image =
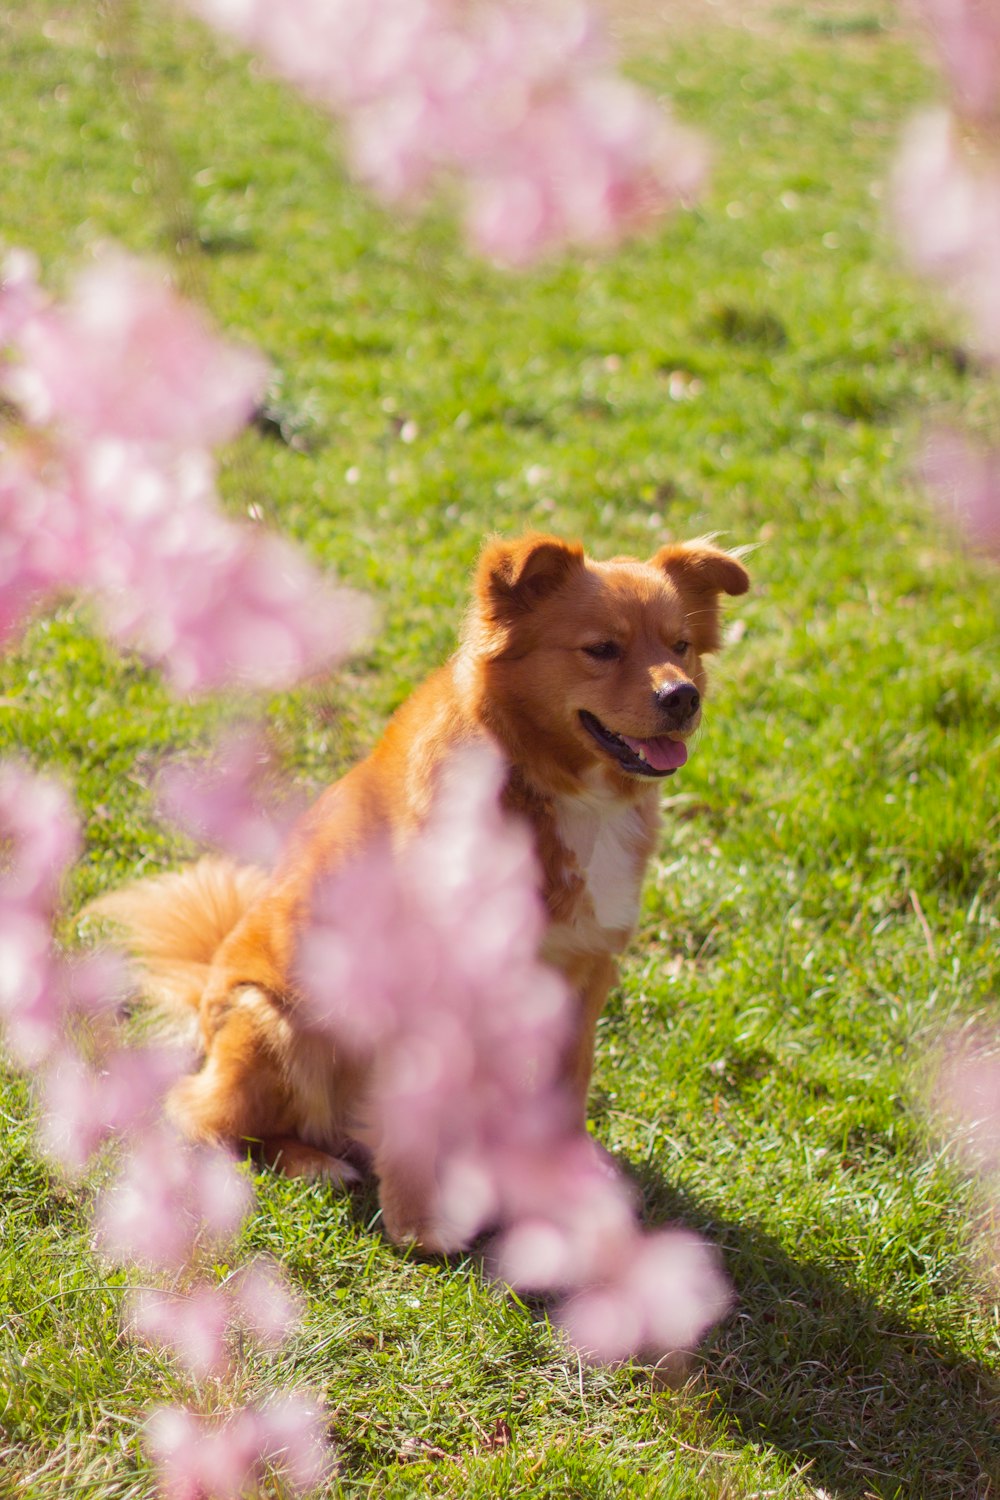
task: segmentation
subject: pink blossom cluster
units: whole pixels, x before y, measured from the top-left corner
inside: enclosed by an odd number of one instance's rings
[[[110,1261],[170,1275],[188,1283],[182,1292],[147,1286],[132,1289],[126,1296],[125,1325],[133,1337],[167,1350],[193,1378],[223,1380],[232,1370],[230,1347],[235,1329],[269,1349],[283,1343],[299,1318],[299,1303],[278,1266],[265,1258],[240,1267],[221,1286],[197,1269],[206,1254],[232,1240],[251,1206],[252,1190],[230,1155],[220,1149],[190,1146],[161,1116],[163,1091],[180,1066],[176,1054],[162,1049],[110,1049],[94,1067],[64,1043],[43,1083],[42,1146],[72,1171],[85,1165],[87,1154],[112,1132],[125,1144],[114,1178],[99,1196],[94,1218],[95,1246]],[[182,1406],[162,1407],[151,1415],[146,1439],[162,1492],[169,1496],[240,1495],[254,1487],[265,1464],[281,1467],[290,1492],[312,1489],[330,1463],[317,1403],[286,1393],[264,1408],[239,1407],[224,1418],[211,1418]]]
[[[1000,1054],[995,1039],[991,1046],[984,1036],[974,1044],[954,1047],[938,1078],[938,1111],[955,1130],[958,1145],[968,1161],[980,1172],[996,1180],[1000,1177]]]
[[[183,1057],[178,1049],[164,1047],[106,1048],[95,1062],[62,1038],[42,1074],[39,1091],[41,1107],[39,1142],[44,1153],[72,1177],[82,1172],[101,1145],[111,1137],[123,1137],[152,1124],[159,1114],[166,1089],[182,1070]]]
[[[95,1218],[96,1242],[108,1260],[165,1270],[179,1270],[192,1262],[202,1242],[226,1242],[237,1232],[252,1203],[252,1192],[229,1153],[216,1148],[187,1146],[169,1123],[158,1119],[130,1142],[115,1179],[100,1195]]]
[[[444,178],[465,188],[467,231],[477,249],[498,262],[521,266],[568,244],[606,246],[694,192],[704,174],[705,152],[698,138],[677,126],[660,106],[615,71],[604,32],[593,10],[575,0],[533,5],[497,0],[470,5],[449,0],[287,0],[279,7],[266,0],[182,0],[190,9],[260,53],[277,72],[345,121],[353,167],[378,195],[390,202],[419,200]]]
[[[258,1486],[266,1465],[279,1469],[288,1489],[294,1493],[311,1491],[323,1482],[331,1467],[330,1451],[324,1439],[322,1413],[318,1403],[307,1395],[291,1394],[259,1407],[248,1406],[224,1417],[207,1416],[175,1406],[157,1408],[151,1415],[147,1429],[147,1445],[157,1465],[161,1490],[166,1500],[234,1500],[247,1492],[264,1493]]]
[[[282,687],[343,656],[364,629],[367,609],[351,591],[331,589],[293,547],[278,537],[228,520],[218,507],[211,447],[236,436],[261,393],[266,371],[258,356],[222,342],[153,269],[121,254],[108,254],[79,276],[66,303],[56,303],[41,293],[30,256],[16,252],[5,261],[0,288],[0,394],[16,408],[19,420],[0,449],[0,640],[12,635],[34,606],[67,591],[83,591],[94,599],[102,626],[120,645],[136,647],[160,664],[178,691],[207,691],[231,682],[251,687]]]
[[[170,1349],[181,1365],[197,1378],[224,1376],[231,1369],[227,1335],[236,1327],[266,1348],[280,1347],[299,1320],[299,1303],[276,1262],[262,1258],[240,1268],[221,1286],[202,1281],[186,1292],[173,1292],[151,1287],[134,1288],[128,1295],[126,1323],[136,1336],[160,1347]]]
[[[70,964],[55,952],[51,928],[64,875],[78,852],[78,828],[68,795],[57,781],[39,776],[14,762],[0,762],[0,1021],[11,1056],[23,1067],[36,1068],[55,1055],[75,1017],[85,1017],[110,1004],[122,986],[119,966],[97,958]]]
[[[973,544],[1000,558],[1000,449],[988,449],[976,445],[956,430],[942,429],[931,434],[925,445],[922,468],[924,478],[939,502],[942,512],[960,528]]]
[[[909,7],[928,35],[958,113],[969,120],[997,123],[1000,119],[1000,11],[993,0],[908,0]]]
[[[895,200],[904,248],[916,268],[941,283],[969,315],[969,329],[983,355],[1000,358],[1000,278],[996,275],[1000,257],[1000,153],[995,157],[967,151],[958,122],[946,109],[923,112],[910,122],[897,163]]]
[[[447,1251],[457,1249],[488,1228],[502,1229],[494,1250],[498,1274],[520,1288],[549,1292],[558,1299],[556,1315],[580,1349],[599,1359],[688,1346],[729,1305],[726,1284],[709,1249],[688,1234],[641,1232],[626,1184],[575,1122],[559,1069],[570,1026],[570,1001],[563,980],[536,958],[544,924],[529,831],[501,815],[499,795],[503,771],[498,755],[470,750],[450,770],[424,832],[402,852],[371,851],[325,885],[300,952],[300,977],[314,1024],[370,1067],[373,1079],[363,1126],[380,1172],[384,1207],[416,1184],[422,1199],[421,1239]]]
[[[186,759],[169,762],[158,775],[158,806],[171,823],[185,831],[198,842],[221,849],[243,863],[270,869],[277,860],[297,816],[303,809],[303,800],[289,792],[281,779],[265,735],[257,729],[247,727],[228,730],[207,760]]]
[[[164,666],[175,688],[200,691],[228,683],[281,686],[342,655],[362,626],[365,612],[354,595],[332,591],[287,543],[227,521],[217,506],[210,446],[233,437],[254,407],[264,372],[259,359],[221,343],[154,272],[125,257],[107,257],[79,278],[69,301],[60,305],[43,295],[30,257],[14,254],[4,265],[0,299],[0,395],[18,414],[0,454],[0,640],[8,639],[37,605],[71,589],[93,597],[103,625],[117,642],[140,647]],[[68,961],[56,953],[50,933],[63,875],[77,852],[78,836],[68,797],[58,784],[6,763],[0,767],[0,1013],[7,1045],[16,1061],[39,1071],[41,1148],[65,1170],[77,1174],[109,1137],[124,1143],[116,1178],[99,1198],[96,1241],[109,1258],[189,1276],[205,1246],[233,1236],[249,1206],[248,1184],[225,1152],[188,1147],[161,1118],[163,1096],[183,1060],[163,1047],[122,1048],[106,1022],[126,988],[123,966],[109,954]],[[215,1493],[227,1462],[231,1494],[255,1484],[264,1464],[280,1462],[290,1486],[307,1487],[326,1465],[322,1425],[310,1406],[291,1398],[215,1422],[179,1408],[157,1414],[153,1446],[164,1487],[175,1493]],[[271,1343],[288,1329],[293,1304],[276,1271],[249,1267],[232,1293],[197,1280],[187,1299],[147,1289],[129,1310],[132,1330],[169,1347],[192,1374],[224,1373],[226,1332],[235,1324]],[[233,798],[223,807],[175,767],[171,788],[175,801],[197,802],[194,814],[232,830],[237,819]],[[243,817],[240,852],[260,856],[260,840],[272,828],[261,811]],[[249,778],[256,753],[243,752]]]
[[[188,1277],[205,1248],[232,1239],[248,1210],[252,1196],[247,1181],[227,1152],[186,1145],[162,1117],[162,1097],[186,1061],[176,1049],[154,1046],[123,1048],[105,1022],[124,988],[124,968],[113,955],[97,954],[71,963],[55,952],[51,927],[63,878],[78,849],[77,825],[66,793],[58,783],[9,763],[0,764],[0,1022],[7,1047],[17,1062],[37,1072],[41,1114],[38,1139],[44,1152],[70,1174],[79,1173],[102,1144],[114,1136],[124,1147],[113,1181],[101,1192],[95,1217],[95,1242],[108,1259]],[[255,1483],[265,1463],[281,1466],[290,1488],[310,1489],[328,1465],[322,1422],[314,1404],[291,1395],[260,1409],[244,1408],[219,1422],[180,1408],[162,1408],[152,1421],[150,1443],[165,1494],[178,1495],[238,1494]],[[150,1288],[136,1289],[128,1298],[127,1323],[135,1335],[168,1348],[192,1375],[223,1377],[229,1369],[228,1335],[236,1327],[268,1347],[282,1342],[297,1318],[297,1303],[277,1265],[262,1260],[240,1268],[222,1288],[198,1278],[185,1295]],[[230,1488],[215,1490],[225,1472]]]
[[[935,1125],[945,1136],[958,1161],[969,1171],[987,1211],[972,1218],[973,1243],[986,1272],[995,1282],[1000,1276],[1000,1232],[997,1209],[1000,1199],[1000,1040],[983,1029],[978,1034],[954,1036],[945,1040],[944,1056],[934,1075],[931,1105]]]
[[[896,164],[894,190],[896,216],[902,243],[915,268],[940,283],[966,316],[970,339],[983,359],[1000,362],[1000,108],[1000,8],[991,0],[909,0],[931,39],[950,95],[950,107],[924,111],[910,122]],[[924,474],[943,513],[956,522],[975,545],[1000,558],[1000,453],[983,453],[958,432],[937,434],[928,446]]]
[[[708,1326],[722,1318],[732,1302],[715,1250],[694,1234],[678,1229],[644,1232],[637,1223],[635,1203],[629,1187],[586,1134],[532,1142],[532,1146],[498,1154],[493,1164],[500,1184],[498,1220],[505,1226],[493,1247],[497,1273],[517,1289],[555,1297],[555,1315],[575,1347],[591,1359],[609,1363],[640,1355],[648,1357],[693,1347]]]

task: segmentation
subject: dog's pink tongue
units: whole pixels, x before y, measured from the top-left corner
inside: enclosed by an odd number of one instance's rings
[[[646,740],[635,739],[622,735],[624,742],[636,753],[643,753],[649,766],[656,771],[676,770],[684,765],[688,757],[687,747],[684,742],[661,736]]]

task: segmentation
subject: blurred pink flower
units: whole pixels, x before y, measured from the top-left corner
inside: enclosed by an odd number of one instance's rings
[[[231,1300],[231,1316],[243,1326],[249,1334],[266,1347],[274,1348],[281,1345],[298,1324],[301,1316],[301,1298],[291,1287],[279,1264],[269,1258],[261,1257],[238,1269],[225,1285]]]
[[[96,1149],[112,1134],[123,1135],[149,1123],[159,1113],[165,1091],[183,1069],[185,1058],[177,1049],[154,1047],[113,1050],[97,1068],[90,1065],[76,1052],[66,1046],[50,1062],[41,1083],[42,1115],[38,1135],[43,1151],[70,1173],[81,1172]]]
[[[188,1293],[172,1293],[153,1288],[137,1288],[130,1291],[126,1300],[125,1324],[138,1337],[158,1346],[170,1349],[186,1370],[197,1378],[223,1375],[229,1367],[225,1336],[231,1313],[231,1304],[224,1290],[201,1282]]]
[[[220,341],[155,271],[115,253],[82,274],[64,305],[45,299],[34,283],[30,261],[21,256],[0,292],[0,326],[12,355],[0,368],[0,387],[19,408],[24,428],[18,448],[0,454],[0,638],[11,635],[33,606],[61,590],[85,590],[94,596],[104,628],[119,644],[140,649],[157,661],[180,692],[210,691],[231,682],[248,687],[282,687],[341,659],[367,629],[369,605],[352,591],[332,589],[295,548],[278,537],[229,521],[218,508],[211,446],[232,436],[249,415],[263,383],[261,360]]]
[[[694,192],[705,170],[705,150],[693,133],[677,128],[664,109],[615,72],[606,35],[595,11],[578,2],[538,6],[494,2],[466,8],[443,0],[375,0],[363,7],[344,0],[288,0],[279,8],[263,0],[184,0],[188,7],[262,54],[276,70],[316,101],[346,119],[351,156],[356,172],[385,200],[420,199],[444,177],[463,182],[469,197],[468,230],[475,247],[498,262],[522,265],[571,243],[605,246]]]
[[[248,420],[266,385],[267,368],[259,354],[227,344],[212,333],[196,309],[179,299],[166,279],[151,267],[120,252],[111,252],[78,275],[66,303],[36,307],[15,329],[19,360],[8,367],[4,383],[7,393],[33,426],[53,425],[80,436],[111,438],[178,449],[211,447],[232,438]]]
[[[303,800],[289,793],[276,770],[272,754],[263,732],[246,729],[227,732],[208,760],[176,760],[165,765],[158,778],[158,801],[163,814],[197,841],[219,848],[248,864],[271,868],[282,850],[295,819],[303,809]]]
[[[333,1458],[325,1437],[321,1408],[309,1397],[292,1394],[261,1408],[245,1407],[222,1419],[201,1416],[179,1406],[158,1407],[149,1415],[145,1442],[156,1467],[161,1493],[170,1500],[234,1500],[257,1482],[266,1463],[277,1467],[293,1493],[304,1493],[317,1487],[329,1473]]]
[[[1000,450],[984,450],[976,447],[959,432],[940,430],[930,436],[925,446],[922,464],[922,475],[942,513],[962,530],[970,543],[1000,558]]]
[[[293,1393],[278,1396],[256,1412],[256,1420],[261,1450],[267,1461],[281,1472],[286,1482],[295,1492],[304,1493],[318,1487],[328,1476],[332,1467],[333,1455],[326,1436],[326,1425],[321,1403],[309,1393]]]
[[[498,1215],[505,1228],[492,1251],[496,1274],[519,1289],[556,1295],[552,1314],[576,1347],[590,1358],[607,1361],[692,1347],[706,1328],[726,1313],[732,1298],[716,1252],[699,1238],[682,1230],[644,1231],[638,1223],[631,1189],[588,1136],[577,1135],[510,1154],[503,1173]]]
[[[65,998],[60,982],[61,970],[53,955],[49,918],[21,903],[5,902],[0,895],[0,1021],[3,1025],[4,1039],[15,1061],[25,1068],[35,1067],[57,1047],[62,1035],[65,1013]]]
[[[937,1112],[957,1133],[957,1143],[970,1164],[982,1172],[992,1175],[1000,1171],[1000,1059],[994,1038],[991,1045],[981,1041],[978,1045],[956,1048],[943,1066],[936,1085],[935,1100]]]
[[[0,764],[0,849],[10,846],[0,864],[0,900],[37,905],[48,914],[57,899],[62,879],[77,855],[79,847],[78,823],[69,796],[62,784],[52,778],[39,775],[17,762],[7,761]]]
[[[323,886],[314,903],[312,924],[300,947],[299,968],[313,1023],[331,1033],[339,1045],[375,1059],[371,1106],[381,1158],[409,1163],[416,1155],[431,1178],[440,1177],[453,1154],[488,1165],[513,1131],[542,1131],[541,1117],[565,1108],[552,1094],[568,1023],[568,998],[562,980],[535,957],[544,928],[533,851],[527,829],[501,816],[497,798],[504,768],[496,754],[471,751],[456,762],[424,832],[401,853],[371,851]],[[437,1225],[442,1244],[462,1244],[484,1224],[467,1216]],[[481,1214],[490,1213],[491,1189],[482,1196]]]
[[[284,1343],[300,1317],[300,1299],[293,1293],[278,1265],[262,1258],[236,1270],[221,1286],[198,1281],[189,1292],[170,1292],[155,1288],[131,1289],[126,1300],[125,1322],[133,1334],[172,1351],[184,1367],[195,1376],[223,1375],[229,1366],[225,1333],[237,1324],[266,1348],[276,1349]]]
[[[635,1231],[621,1244],[620,1259],[611,1275],[569,1297],[557,1311],[557,1319],[573,1344],[590,1358],[604,1362],[624,1361],[638,1353],[657,1356],[666,1352],[693,1348],[707,1327],[723,1316],[733,1301],[715,1250],[693,1234],[678,1230],[643,1235]]]
[[[37,775],[15,762],[1,762],[0,767],[0,1017],[9,1049],[22,1066],[36,1066],[59,1045],[69,1001],[65,985],[65,970],[53,951],[50,927],[63,877],[77,851],[79,835],[68,795],[58,781]]]
[[[1000,12],[994,0],[909,0],[910,7],[922,21],[934,44],[957,109],[972,118],[997,119],[1000,108]]]
[[[232,1237],[249,1210],[252,1197],[250,1186],[228,1153],[216,1148],[188,1146],[170,1126],[160,1121],[138,1137],[126,1153],[116,1180],[100,1195],[95,1216],[95,1240],[108,1259],[170,1270],[186,1266],[202,1238],[212,1241]]]
[[[82,546],[81,516],[52,491],[41,469],[24,453],[5,451],[0,442],[0,647],[19,631],[27,617],[52,595],[73,585],[77,578]]]
[[[73,953],[61,959],[61,983],[67,1009],[72,1015],[90,1018],[114,1018],[120,1015],[126,1001],[134,996],[135,986],[133,973],[123,954],[113,949],[103,948],[97,950]]]
[[[903,249],[917,269],[939,281],[967,313],[971,338],[983,353],[1000,359],[1000,277],[996,276],[1000,258],[1000,170],[986,158],[975,162],[962,150],[953,121],[944,110],[926,111],[910,121],[896,165],[894,189],[895,207]]]
[[[44,299],[37,282],[37,259],[29,252],[22,249],[16,249],[9,252],[0,264],[0,368],[2,368],[4,348],[17,338],[22,327],[41,313],[44,307]]]
[[[158,1489],[167,1500],[236,1500],[253,1482],[260,1460],[255,1424],[241,1413],[226,1419],[213,1419],[178,1406],[162,1406],[151,1410],[146,1427],[146,1445],[157,1471]]]
[[[579,1346],[597,1357],[621,1358],[630,1352],[686,1346],[729,1305],[727,1285],[711,1252],[688,1234],[644,1235],[636,1221],[632,1192],[588,1136],[571,1127],[572,1110],[559,1080],[561,1056],[569,1034],[569,998],[562,978],[536,958],[544,926],[529,830],[502,815],[499,797],[505,771],[498,754],[472,749],[455,759],[423,831],[400,852],[372,851],[326,884],[314,905],[314,921],[300,949],[300,976],[312,1022],[372,1067],[365,1124],[381,1178],[428,1185],[425,1232],[440,1249],[458,1249],[487,1227],[501,1227],[494,1254],[497,1274],[517,1287],[559,1297],[556,1315]]]

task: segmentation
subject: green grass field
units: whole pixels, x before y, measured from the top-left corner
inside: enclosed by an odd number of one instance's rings
[[[0,666],[0,749],[68,777],[80,805],[87,845],[66,905],[188,852],[152,815],[151,779],[163,753],[201,746],[231,713],[265,712],[291,775],[316,788],[370,747],[391,709],[453,646],[471,566],[485,533],[535,526],[583,537],[595,554],[651,553],[663,539],[719,530],[729,544],[753,544],[754,593],[738,605],[696,754],[666,792],[667,817],[638,932],[602,1026],[592,1106],[593,1130],[641,1185],[646,1221],[694,1226],[720,1246],[738,1301],[683,1367],[589,1370],[565,1351],[542,1315],[488,1285],[474,1259],[421,1263],[384,1244],[373,1225],[375,1201],[263,1175],[242,1249],[275,1252],[309,1299],[306,1326],[285,1353],[241,1365],[239,1395],[298,1380],[324,1390],[340,1461],[334,1495],[694,1500],[809,1496],[984,1500],[1000,1493],[997,1294],[976,1240],[992,1213],[923,1114],[928,1062],[944,1029],[997,1018],[1000,573],[967,557],[927,510],[910,476],[920,425],[946,414],[988,429],[1000,406],[946,311],[907,277],[888,225],[886,177],[901,123],[933,85],[884,0],[754,6],[752,31],[686,4],[683,27],[633,27],[635,73],[715,141],[713,180],[700,206],[609,260],[570,259],[514,279],[465,257],[446,213],[401,225],[348,185],[330,125],[164,6],[9,0],[1,12],[3,239],[35,249],[58,286],[100,238],[159,253],[178,223],[193,222],[197,247],[183,268],[223,327],[262,346],[275,365],[274,411],[285,437],[251,432],[227,458],[222,484],[234,514],[255,506],[318,560],[380,601],[381,627],[369,651],[330,682],[258,704],[176,702],[141,664],[110,654],[72,602],[39,621]],[[0,1495],[21,1500],[126,1500],[152,1491],[139,1440],[144,1407],[188,1392],[167,1361],[120,1338],[121,1277],[101,1272],[89,1248],[88,1205],[101,1174],[70,1190],[32,1156],[29,1084],[7,1070],[0,1089]]]

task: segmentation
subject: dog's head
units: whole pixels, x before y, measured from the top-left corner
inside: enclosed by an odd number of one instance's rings
[[[665,545],[647,562],[625,557],[598,563],[586,557],[580,544],[534,533],[514,542],[493,541],[484,549],[476,575],[474,599],[463,641],[464,662],[475,669],[481,715],[513,756],[552,790],[569,789],[597,771],[619,789],[671,775],[687,760],[686,742],[700,723],[705,682],[704,657],[721,645],[720,596],[743,594],[750,583],[740,560],[704,540]]]

